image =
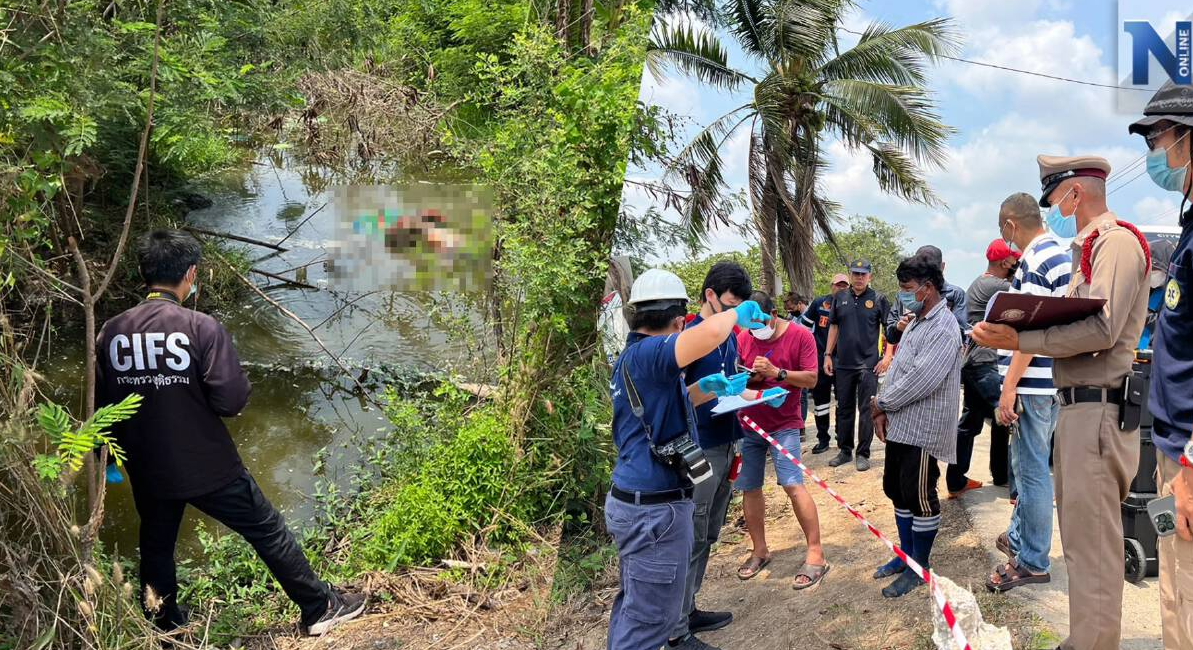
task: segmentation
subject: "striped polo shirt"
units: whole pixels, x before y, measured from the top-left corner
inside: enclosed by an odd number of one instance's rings
[[[1026,248],[1015,276],[1011,284],[1011,292],[1058,297],[1066,297],[1071,271],[1071,252],[1059,242],[1053,234],[1046,232],[1034,238]],[[1037,355],[1033,358],[1017,386],[1017,394],[1040,395],[1055,395],[1052,370],[1053,358]],[[1011,359],[1011,351],[999,350],[999,373],[1005,378]]]

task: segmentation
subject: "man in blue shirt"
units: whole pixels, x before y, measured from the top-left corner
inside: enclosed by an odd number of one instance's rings
[[[1183,212],[1180,221],[1182,232],[1169,266],[1163,306],[1156,321],[1152,342],[1154,353],[1149,407],[1154,420],[1152,438],[1157,450],[1160,496],[1174,495],[1176,503],[1176,533],[1159,539],[1160,584],[1163,637],[1165,648],[1193,648],[1193,548],[1193,445],[1190,440],[1193,421],[1193,315],[1193,210]],[[1170,80],[1153,97],[1144,110],[1145,117],[1129,126],[1129,132],[1144,136],[1148,148],[1147,171],[1155,183],[1164,189],[1182,193],[1182,206],[1193,194],[1193,175],[1188,172],[1193,155],[1193,87],[1173,84]]]
[[[735,336],[730,336],[714,350],[691,365],[686,371],[690,382],[688,389],[696,414],[697,443],[703,450],[712,470],[712,477],[698,484],[694,490],[693,544],[681,614],[671,636],[672,640],[682,640],[690,634],[723,628],[732,621],[732,613],[698,610],[695,605],[695,599],[703,580],[711,547],[719,538],[719,532],[725,520],[732,491],[729,475],[734,456],[735,442],[742,437],[742,431],[737,418],[732,413],[713,415],[714,396],[700,391],[696,379],[723,373],[727,376],[738,374],[736,367],[738,352]],[[751,281],[745,269],[737,262],[725,261],[714,264],[706,274],[701,291],[699,312],[687,327],[696,327],[712,316],[734,308],[749,298],[752,290]]]
[[[849,278],[844,274],[838,273],[833,277],[830,294],[816,298],[803,313],[801,323],[811,330],[817,345],[818,379],[816,386],[811,390],[817,431],[817,443],[811,450],[813,454],[819,454],[828,450],[831,441],[830,426],[830,416],[834,379],[824,371],[824,356],[829,333],[833,302],[837,295],[849,287]]]
[[[681,613],[693,540],[693,485],[688,473],[677,468],[672,458],[655,452],[698,434],[685,369],[718,348],[731,336],[734,325],[757,329],[770,319],[750,300],[704,319],[701,325],[684,331],[687,292],[677,275],[653,268],[636,279],[631,290],[627,346],[615,364],[610,385],[613,408],[612,435],[618,454],[606,503],[606,525],[618,549],[620,564],[620,589],[611,610],[608,638],[608,650],[655,650],[665,644]],[[745,383],[738,387],[718,372],[719,381],[701,381],[700,392],[722,395],[741,393]],[[703,645],[689,635],[677,642],[694,649]]]

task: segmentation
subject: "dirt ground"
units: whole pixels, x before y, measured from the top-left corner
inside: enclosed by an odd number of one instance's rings
[[[746,582],[736,577],[736,569],[750,554],[750,536],[734,525],[741,511],[735,503],[714,553],[697,603],[703,609],[733,611],[735,622],[722,630],[699,634],[704,641],[719,648],[757,650],[931,648],[932,625],[928,589],[922,588],[900,599],[884,599],[879,590],[888,582],[872,580],[873,569],[890,559],[887,549],[820,488],[808,483],[820,514],[822,542],[831,570],[819,586],[799,591],[792,589],[794,575],[804,560],[805,542],[786,495],[774,484],[773,469],[768,467],[766,531],[774,560],[760,575]],[[942,528],[932,555],[933,570],[978,593],[984,616],[993,623],[1009,626],[1016,648],[1055,648],[1056,642],[1022,606],[1001,596],[987,595],[982,582],[990,566],[986,551],[959,501],[943,501]],[[833,453],[805,457],[809,466],[881,530],[895,538],[893,509],[881,490],[883,445],[875,440],[872,470],[859,474],[851,464],[836,469],[826,466]],[[552,650],[594,650],[604,647],[608,608],[616,592],[616,582],[594,594],[587,616],[558,626],[544,645]],[[942,478],[941,495],[947,495]]]
[[[767,468],[767,540],[775,560],[753,580],[740,581],[734,571],[750,552],[749,535],[735,525],[741,512],[736,499],[712,557],[698,603],[704,609],[733,611],[736,620],[725,629],[699,635],[705,642],[724,649],[778,650],[932,649],[931,603],[925,587],[899,599],[884,599],[879,590],[887,583],[870,578],[875,567],[889,559],[887,549],[823,491],[808,483],[819,510],[824,548],[831,570],[820,586],[800,591],[792,589],[794,574],[804,559],[804,538],[785,495],[774,483],[773,468]],[[382,603],[368,615],[322,639],[276,638],[268,646],[301,650],[332,648],[352,650],[403,648],[446,650],[481,648],[500,650],[596,650],[604,647],[609,607],[617,591],[616,566],[611,566],[595,589],[563,605],[549,605],[553,558],[544,558],[529,580],[470,606],[467,598],[456,598],[454,613],[431,618]],[[986,620],[1010,628],[1016,648],[1053,648],[1058,642],[1019,601],[986,593],[982,581],[990,565],[985,545],[991,542],[978,537],[961,502],[944,499],[941,530],[931,558],[935,571],[976,592]],[[880,529],[894,537],[893,509],[881,491],[883,445],[875,440],[872,470],[859,474],[851,464],[836,469],[826,466],[833,453],[806,456],[809,466]],[[947,495],[942,479],[939,491]]]

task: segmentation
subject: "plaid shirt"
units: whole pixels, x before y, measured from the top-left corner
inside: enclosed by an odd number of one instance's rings
[[[891,366],[877,398],[879,408],[888,413],[887,440],[920,447],[939,460],[955,463],[958,413],[960,405],[961,336],[955,320],[943,299],[923,317],[914,320],[904,332]]]

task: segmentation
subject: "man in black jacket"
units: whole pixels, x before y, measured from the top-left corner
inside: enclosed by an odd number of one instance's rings
[[[301,609],[301,626],[308,635],[320,635],[363,612],[365,596],[336,590],[317,578],[279,512],[270,504],[244,466],[221,418],[237,416],[246,404],[252,388],[240,365],[229,333],[214,318],[181,306],[194,291],[201,248],[192,236],[175,230],[160,230],[146,234],[138,244],[139,269],[149,291],[143,302],[107,321],[97,337],[97,404],[116,404],[135,391],[145,398],[134,417],[115,426],[113,432],[129,458],[126,465],[140,522],[139,534],[141,594],[147,615],[165,630],[186,624],[186,616],[178,603],[174,549],[185,506],[192,505],[244,537],[254,548],[290,598]]]

